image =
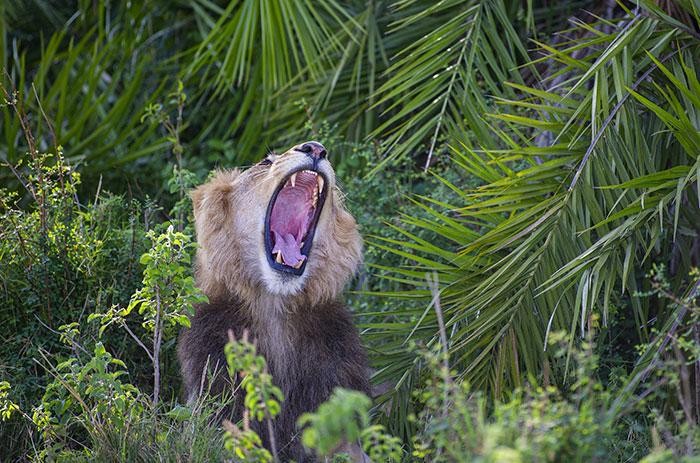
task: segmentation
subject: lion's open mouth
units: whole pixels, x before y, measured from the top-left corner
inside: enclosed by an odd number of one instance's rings
[[[265,224],[265,249],[269,263],[275,269],[286,272],[301,275],[305,268],[311,248],[316,227],[327,194],[326,181],[322,173],[310,170],[299,170],[291,174],[281,182],[273,194],[267,209]]]

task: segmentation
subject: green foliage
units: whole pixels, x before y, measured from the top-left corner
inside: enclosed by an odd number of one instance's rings
[[[37,134],[39,141],[76,147],[70,163],[81,163],[89,185],[95,185],[101,173],[111,187],[120,187],[119,178],[109,171],[115,167],[133,172],[157,174],[167,158],[160,155],[168,142],[156,127],[138,124],[144,108],[154,108],[167,97],[168,89],[177,80],[190,89],[188,124],[182,146],[192,153],[185,162],[198,171],[204,158],[210,167],[222,159],[210,151],[222,151],[228,162],[246,163],[257,159],[271,146],[289,144],[309,135],[305,124],[310,118],[339,124],[338,130],[357,143],[371,134],[382,139],[390,161],[420,150],[442,154],[444,138],[464,115],[481,135],[488,135],[478,117],[490,104],[483,92],[510,97],[514,92],[501,84],[507,77],[521,80],[516,70],[527,58],[518,27],[530,20],[548,18],[551,10],[513,1],[484,2],[451,0],[427,8],[416,0],[395,2],[324,1],[320,2],[265,2],[242,0],[219,3],[197,0],[173,3],[159,0],[129,4],[79,1],[59,7],[50,3],[38,8],[2,8],[0,18],[15,27],[3,28],[0,57],[27,111],[40,114],[38,102],[53,121],[53,129]],[[13,163],[23,154],[14,144],[22,128],[5,111],[0,151]],[[152,188],[158,188],[159,174],[142,182]]]
[[[168,192],[178,198],[170,211],[170,215],[173,219],[179,231],[188,225],[188,220],[191,216],[191,202],[187,191],[197,185],[200,180],[199,176],[183,167],[183,159],[184,147],[181,139],[184,128],[183,123],[183,114],[187,97],[182,81],[178,81],[176,90],[168,95],[166,107],[159,103],[150,104],[146,108],[141,120],[143,122],[147,120],[163,127],[168,135],[166,139],[172,145],[172,151],[175,156],[176,162],[172,167],[172,175],[167,181]],[[175,112],[175,120],[173,121],[168,111]],[[193,233],[193,229],[189,229],[189,233]]]
[[[654,422],[653,435],[656,449],[668,449],[675,458],[695,455],[700,445],[700,428],[698,424],[698,412],[694,405],[697,386],[693,385],[697,374],[691,371],[700,364],[700,344],[698,340],[698,328],[700,324],[700,272],[695,267],[689,276],[691,283],[682,293],[673,292],[666,267],[662,265],[653,268],[649,275],[652,287],[640,297],[654,298],[674,309],[675,318],[669,321],[671,326],[655,330],[655,339],[650,343],[638,346],[641,358],[645,362],[640,362],[625,394],[616,397],[615,411],[627,397],[633,386],[641,389],[640,397],[651,395],[655,400],[649,400],[647,406],[648,417]]]
[[[189,316],[194,315],[194,304],[205,302],[207,297],[195,285],[194,279],[191,274],[191,253],[195,246],[189,235],[174,231],[173,225],[167,225],[166,231],[158,235],[152,230],[145,235],[151,239],[152,245],[150,250],[141,256],[140,262],[144,267],[142,287],[133,294],[128,305],[123,309],[116,306],[104,313],[93,313],[88,318],[88,322],[97,320],[100,324],[99,334],[101,335],[107,327],[113,324],[123,327],[146,353],[152,362],[154,370],[154,384],[153,403],[158,404],[160,388],[160,359],[161,346],[165,339],[174,337],[176,328],[190,326]],[[125,319],[136,307],[142,319],[141,325],[152,338],[152,349],[147,348],[144,343],[128,326]]]
[[[256,83],[261,82],[264,95],[270,95],[298,75],[302,71],[315,79],[325,72],[323,68],[331,53],[340,51],[340,41],[333,31],[340,29],[344,36],[350,32],[343,22],[351,18],[348,12],[335,1],[321,2],[317,5],[307,2],[261,2],[246,0],[230,2],[208,35],[200,44],[192,67],[194,71],[203,66],[214,67],[222,57],[223,64],[216,69],[214,80],[219,90],[235,84],[240,84],[252,80]],[[252,77],[252,72],[259,72],[261,76]],[[300,34],[301,29],[306,33]]]
[[[336,389],[328,401],[320,406],[316,412],[302,415],[299,419],[299,426],[305,428],[302,434],[302,442],[306,447],[317,450],[321,455],[328,455],[343,442],[355,442],[359,440],[363,429],[369,425],[369,410],[372,401],[362,393],[343,389]]]
[[[271,442],[272,448],[272,453],[262,447],[262,441],[255,431],[249,428],[249,416],[259,422],[266,421],[268,428],[268,433],[272,436],[272,420],[281,412],[281,403],[284,399],[281,389],[273,384],[271,376],[267,370],[265,358],[257,354],[255,345],[248,341],[246,331],[241,340],[236,340],[229,330],[229,340],[224,348],[229,376],[233,384],[237,385],[234,395],[239,388],[246,394],[243,401],[244,409],[244,415],[241,427],[226,421],[224,427],[226,431],[225,441],[225,448],[240,462],[269,462],[278,460],[276,445],[273,437]]]
[[[194,314],[194,304],[203,302],[207,299],[195,286],[194,278],[191,274],[191,254],[196,245],[189,236],[179,232],[175,232],[173,226],[169,225],[164,233],[157,235],[153,230],[146,233],[153,243],[151,249],[141,256],[140,263],[144,266],[143,287],[135,293],[125,311],[125,317],[136,307],[144,320],[142,324],[149,332],[155,333],[158,329],[182,326],[189,327],[189,316]]]
[[[214,408],[208,403],[199,404],[196,411],[180,406],[170,406],[166,412],[157,407],[160,369],[159,353],[164,336],[171,336],[174,327],[190,323],[187,317],[192,311],[192,305],[204,299],[190,275],[190,253],[193,247],[189,236],[175,231],[170,225],[163,234],[147,233],[152,241],[152,248],[143,255],[143,287],[134,292],[129,305],[124,310],[115,305],[106,313],[92,313],[86,318],[101,321],[100,335],[111,324],[122,326],[144,346],[127,324],[126,317],[137,307],[142,317],[142,328],[153,336],[153,350],[145,349],[153,362],[154,396],[152,400],[128,379],[126,364],[110,353],[102,342],[95,342],[92,355],[81,342],[93,342],[91,337],[82,335],[78,321],[61,325],[57,332],[61,342],[70,348],[68,357],[54,365],[49,352],[39,350],[40,362],[50,376],[38,405],[32,407],[31,417],[9,398],[10,387],[8,382],[0,382],[0,410],[5,421],[18,414],[25,434],[32,436],[35,429],[40,435],[32,438],[36,461],[86,461],[92,458],[123,461],[157,455],[188,456],[193,461],[208,461],[213,455],[223,457],[223,438],[207,417],[220,412],[221,403]],[[220,451],[208,449],[217,440],[220,444]]]
[[[241,430],[236,426],[229,422],[225,422],[224,425],[226,432],[224,439],[224,447],[234,459],[234,461],[250,463],[268,463],[273,461],[272,455],[266,449],[262,447],[262,442],[257,433],[250,429]]]
[[[337,388],[326,402],[320,405],[315,413],[306,413],[298,419],[299,427],[303,428],[302,441],[305,447],[315,450],[319,455],[331,455],[343,446],[352,443],[359,442],[372,461],[401,461],[403,453],[400,439],[387,434],[382,425],[371,425],[369,412],[372,402],[367,396],[360,392]]]
[[[71,272],[76,275],[93,272],[91,266],[100,252],[103,244],[96,234],[82,233],[82,228],[89,217],[82,215],[75,205],[73,197],[81,177],[65,164],[60,147],[56,155],[34,153],[27,175],[17,173],[36,207],[30,211],[22,210],[18,204],[20,199],[16,193],[2,190],[0,199],[3,210],[3,255],[7,255],[5,270],[7,277],[27,272],[21,283],[13,285],[3,295],[9,303],[7,307],[12,310],[21,307],[21,299],[28,298],[43,310],[43,316],[51,319],[53,310],[59,303],[59,298],[68,294],[50,278],[52,273]],[[8,322],[15,323],[23,318],[21,313],[15,313]],[[36,258],[43,255],[43,259]]]
[[[361,437],[362,447],[371,461],[401,461],[403,454],[401,439],[387,433],[384,426],[375,424],[367,427],[362,431]]]
[[[9,392],[11,388],[10,384],[6,381],[2,381],[0,384],[0,419],[3,421],[10,419],[15,412],[19,411],[18,405],[13,402],[9,399]]]
[[[131,384],[123,382],[121,377],[126,374],[126,365],[108,353],[102,343],[96,343],[93,357],[83,364],[74,357],[50,367],[56,379],[47,386],[40,405],[33,409],[32,419],[45,441],[44,458],[50,459],[61,449],[66,448],[76,435],[81,436],[81,430],[98,439],[104,428],[123,429],[127,423],[138,418],[144,411],[143,400],[139,390]]]
[[[29,161],[10,167],[24,186],[25,197],[6,190],[0,190],[0,279],[2,286],[0,293],[0,323],[6,330],[0,350],[0,377],[11,379],[20,403],[37,400],[42,393],[46,373],[41,365],[26,359],[40,357],[40,348],[53,356],[65,349],[51,332],[51,328],[80,319],[81,315],[99,305],[127,301],[138,280],[139,268],[137,258],[144,246],[144,222],[150,219],[153,211],[136,201],[130,201],[104,193],[83,203],[77,199],[81,176],[65,162],[62,150],[59,146],[56,153],[42,154],[35,151],[28,155]],[[3,429],[0,433],[2,441],[23,441],[27,436]]]
[[[268,371],[265,359],[256,353],[255,346],[247,340],[247,336],[244,335],[243,339],[237,342],[229,332],[229,340],[224,349],[227,362],[229,376],[235,381],[239,378],[239,386],[245,393],[244,405],[255,420],[271,419],[279,414],[283,397],[281,390],[273,384],[271,376]]]
[[[455,380],[454,375],[445,365],[444,355],[423,349],[423,354],[429,374],[424,387],[417,395],[424,406],[416,418],[420,430],[415,438],[413,456],[428,461],[494,461],[524,462],[561,461],[607,461],[613,457],[611,444],[615,435],[615,420],[607,413],[611,391],[606,391],[597,377],[597,363],[592,344],[586,343],[582,350],[575,353],[576,370],[571,386],[564,392],[551,385],[532,386],[514,391],[506,401],[490,403],[482,393],[471,389],[468,383]],[[550,339],[555,358],[567,356],[566,333],[553,333]]]
[[[196,245],[188,235],[174,231],[174,227],[168,224],[165,233],[159,234],[152,230],[145,234],[152,242],[152,248],[142,255],[139,261],[144,267],[142,287],[133,294],[129,303],[125,308],[113,307],[105,313],[95,313],[88,316],[88,321],[99,321],[101,335],[107,327],[113,324],[124,326],[127,318],[136,307],[143,320],[141,325],[152,335],[158,330],[163,330],[172,336],[174,329],[180,326],[189,327],[189,316],[194,315],[194,305],[207,299],[195,286],[194,279],[191,274],[191,254]]]

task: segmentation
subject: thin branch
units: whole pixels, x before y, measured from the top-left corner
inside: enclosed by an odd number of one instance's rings
[[[448,354],[448,340],[446,332],[446,328],[443,317],[443,313],[441,308],[438,276],[436,272],[432,272],[432,274],[426,272],[426,281],[433,297],[432,304],[434,306],[437,318],[439,330],[439,334],[441,341],[443,353],[445,357],[444,361],[444,365],[449,371]]]
[[[153,356],[150,351],[143,343],[138,336],[133,333],[133,332],[126,323],[124,321],[123,325],[128,334],[134,339],[137,343],[147,354],[152,363],[154,360]]]
[[[162,327],[163,322],[161,314],[162,306],[160,291],[160,286],[155,286],[156,308],[156,314],[154,328],[153,353],[152,360],[154,368],[154,383],[153,404],[154,408],[158,404],[160,389],[160,354]]]
[[[53,143],[54,149],[57,154],[58,150],[58,144],[55,132],[53,125],[44,110],[34,83],[32,83],[32,87],[38,107],[40,111],[49,130],[50,135]]]
[[[48,325],[39,317],[35,314],[34,313],[34,318],[45,328],[54,334],[59,335],[63,334],[62,333],[56,330],[55,330]],[[82,351],[85,355],[90,355],[90,351],[89,353],[83,346],[78,343],[73,341],[71,344]]]
[[[280,462],[277,450],[276,440],[272,423],[272,419],[269,414],[269,411],[265,410],[266,417],[267,429],[270,441],[270,445],[273,457],[273,461],[276,463]]]

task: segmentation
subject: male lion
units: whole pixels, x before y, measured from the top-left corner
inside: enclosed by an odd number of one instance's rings
[[[313,411],[328,398],[334,388],[344,387],[369,393],[368,372],[365,354],[348,310],[339,299],[344,286],[361,262],[361,240],[355,220],[346,210],[325,148],[318,142],[310,141],[296,146],[281,155],[272,154],[247,170],[218,171],[212,180],[196,189],[192,194],[198,244],[196,274],[198,284],[209,298],[209,303],[198,306],[189,329],[182,330],[177,352],[189,401],[205,391],[218,394],[230,387],[225,370],[224,346],[230,329],[238,339],[246,331],[266,360],[274,380],[286,396],[273,427],[277,448],[283,460],[314,461],[300,446],[296,422],[301,413]],[[257,429],[268,447],[271,440],[263,426]],[[232,418],[239,419],[241,403],[238,399]],[[354,448],[356,458],[363,455]]]

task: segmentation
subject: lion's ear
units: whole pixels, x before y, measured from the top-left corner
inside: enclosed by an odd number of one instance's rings
[[[233,183],[240,174],[238,169],[223,171],[217,171],[210,181],[198,187],[191,192],[191,196],[193,203],[196,229],[199,236],[205,235],[220,228],[227,220],[231,212],[231,194],[233,190]]]

